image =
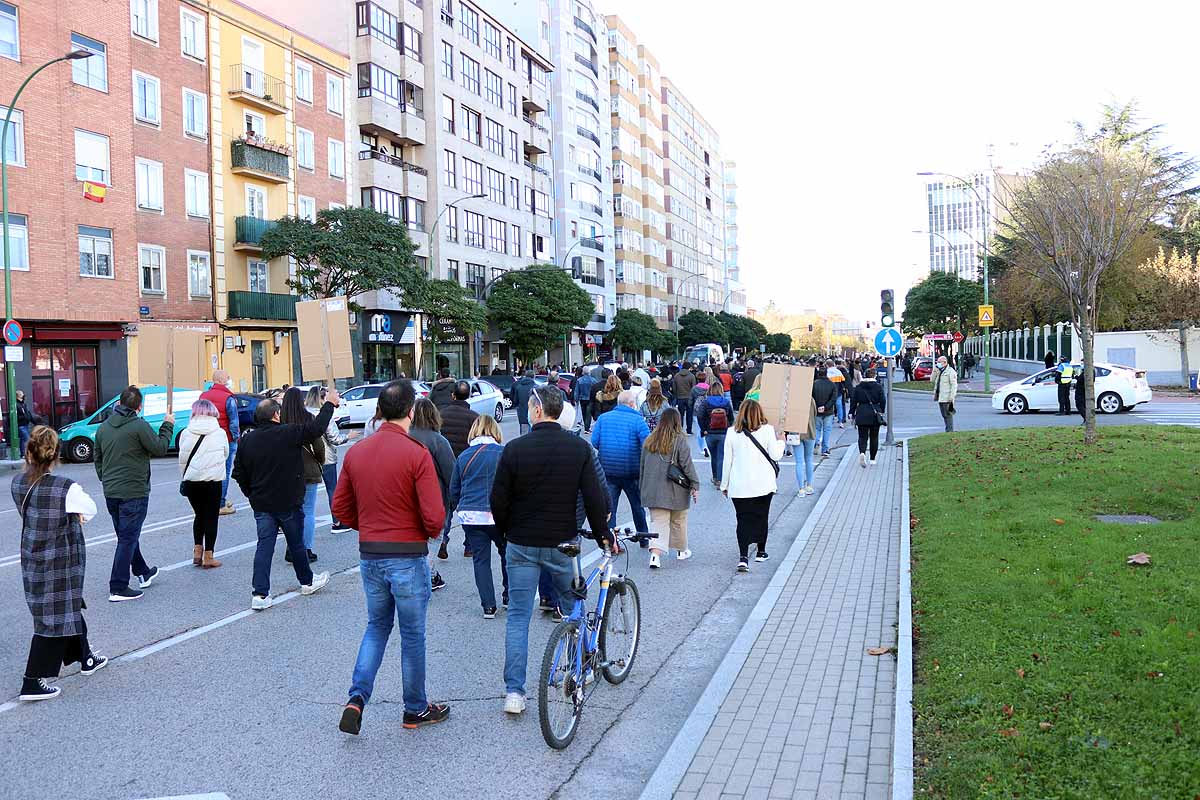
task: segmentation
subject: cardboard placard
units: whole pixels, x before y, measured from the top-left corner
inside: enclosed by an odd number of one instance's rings
[[[807,432],[815,371],[813,367],[767,364],[763,366],[760,390],[760,402],[770,424],[778,431]]]
[[[315,382],[322,379],[330,386],[337,377],[354,377],[354,360],[350,335],[349,306],[346,296],[298,302],[296,306],[301,363],[302,381]]]
[[[138,332],[138,380],[142,385],[155,384],[174,389],[202,389],[205,381],[207,360],[205,337],[203,333],[155,325],[142,325]],[[169,410],[173,410],[173,403],[168,402]],[[174,391],[169,398],[174,400]]]

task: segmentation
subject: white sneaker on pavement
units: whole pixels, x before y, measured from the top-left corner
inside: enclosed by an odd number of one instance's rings
[[[306,596],[311,595],[323,588],[329,581],[329,572],[322,572],[313,576],[312,584],[302,585],[300,588],[301,594]]]
[[[515,692],[511,692],[506,694],[504,706],[505,713],[514,715],[518,715],[524,712],[526,705],[525,695]]]
[[[869,465],[877,465],[877,458],[872,458],[868,461]]]
[[[681,561],[686,560],[692,557],[692,551],[689,549],[685,549],[678,552],[677,555],[677,560]]]
[[[811,485],[807,485],[804,490],[806,495],[810,496],[814,494],[816,489]]]
[[[859,463],[861,467],[865,468],[867,465],[867,457],[865,453],[860,453],[859,458]]]
[[[649,561],[649,568],[653,569],[657,569],[661,568],[661,556],[657,553],[651,553]]]
[[[251,609],[255,611],[260,611],[268,609],[273,605],[273,599],[269,596],[262,596],[254,595],[252,599]]]

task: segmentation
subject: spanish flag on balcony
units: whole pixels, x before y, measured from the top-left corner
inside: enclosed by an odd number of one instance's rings
[[[99,203],[104,202],[107,190],[107,186],[102,183],[84,180],[83,183],[83,195],[84,199]]]

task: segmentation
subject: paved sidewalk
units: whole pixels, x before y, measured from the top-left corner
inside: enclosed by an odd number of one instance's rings
[[[762,614],[752,614],[747,626],[762,624],[730,689],[699,743],[676,740],[692,756],[673,796],[677,798],[890,798],[896,665],[895,655],[868,656],[867,648],[897,646],[898,566],[903,485],[901,449],[883,449],[876,467],[859,467],[856,446],[850,445],[812,521],[807,537],[802,530],[774,580],[778,594],[763,623]],[[686,724],[680,740],[689,736]]]

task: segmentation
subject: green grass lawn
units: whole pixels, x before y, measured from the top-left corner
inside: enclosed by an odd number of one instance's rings
[[[900,389],[923,391],[932,393],[933,385],[931,381],[926,380],[924,381],[910,381],[898,382],[893,385],[893,388]],[[990,396],[991,393],[980,390],[959,389],[959,394],[983,395]]]
[[[919,438],[911,444],[911,484],[915,674],[914,680],[916,795],[940,798],[1198,798],[1200,789],[1200,430],[1158,426],[1104,427],[1100,444],[1086,449],[1074,427],[982,431]],[[1103,513],[1149,514],[1167,521],[1156,525],[1127,526],[1099,523],[1092,516]],[[1149,553],[1150,566],[1127,566],[1127,555]]]

